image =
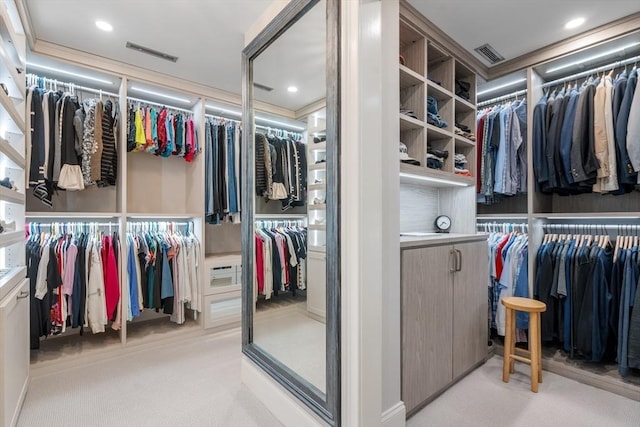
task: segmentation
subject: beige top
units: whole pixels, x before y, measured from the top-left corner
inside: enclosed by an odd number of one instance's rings
[[[610,173],[609,162],[609,155],[608,151],[609,147],[607,136],[605,121],[605,114],[606,92],[604,81],[602,78],[596,89],[594,100],[594,136],[595,154],[599,163],[599,167],[597,171],[597,176],[598,180],[594,186],[593,190],[597,192],[601,192],[601,178],[608,177]]]

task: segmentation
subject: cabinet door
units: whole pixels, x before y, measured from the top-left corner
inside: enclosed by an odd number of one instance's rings
[[[323,318],[326,316],[326,253],[322,252],[309,251],[307,255],[307,311]]]
[[[453,300],[454,313],[453,318],[453,375],[454,379],[462,375],[474,365],[484,359],[487,353],[488,325],[488,305],[487,282],[488,274],[487,245],[485,241],[458,244],[454,248],[459,251],[461,260],[460,270],[454,274]]]
[[[29,371],[29,282],[25,280],[11,292],[0,303],[0,410],[0,427],[8,427],[16,424],[18,415],[27,387]]]
[[[402,302],[402,400],[406,403],[408,413],[452,381],[452,302],[453,292],[452,285],[453,279],[450,270],[450,252],[452,247],[448,245],[408,250],[402,251],[402,276],[401,280]]]

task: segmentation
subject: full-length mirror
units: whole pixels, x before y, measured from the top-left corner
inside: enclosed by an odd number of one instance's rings
[[[295,0],[244,50],[244,122],[253,124],[244,142],[245,204],[243,222],[243,262],[245,274],[243,278],[243,351],[258,364],[332,425],[338,425],[339,389],[339,175],[337,40],[337,0]]]

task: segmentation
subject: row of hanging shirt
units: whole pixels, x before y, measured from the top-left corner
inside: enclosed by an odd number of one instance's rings
[[[500,302],[501,298],[513,296],[528,298],[529,294],[528,279],[528,236],[523,230],[527,228],[522,225],[505,224],[499,226],[483,224],[477,226],[489,232],[487,241],[489,258],[489,275],[488,288],[489,308],[488,319],[491,328],[495,328],[500,336],[505,336],[505,323],[506,313],[505,308]],[[519,312],[516,315],[517,341],[526,341],[524,330],[528,329],[528,314]]]
[[[608,234],[569,234],[547,233],[538,251],[536,262],[535,297],[547,304],[547,310],[541,316],[541,336],[543,341],[558,341],[571,356],[580,356],[591,362],[616,361],[621,376],[629,375],[629,368],[640,368],[640,293],[638,289],[640,274],[639,241],[636,228],[633,236],[618,235],[613,244]]]
[[[186,321],[186,310],[192,310],[194,314],[201,312],[200,270],[199,262],[200,244],[197,238],[188,229],[185,234],[171,229],[160,231],[141,230],[135,224],[131,224],[127,237],[127,273],[129,296],[129,303],[127,315],[128,320],[138,317],[144,309],[150,309],[170,315],[170,321],[181,324]]]
[[[38,82],[28,87],[26,101],[27,110],[26,126],[31,131],[26,134],[26,171],[28,188],[33,188],[34,195],[46,205],[52,207],[52,195],[56,189],[71,190],[81,190],[93,186],[116,186],[118,157],[117,150],[117,140],[119,133],[119,103],[109,99],[105,101],[99,98],[83,98],[73,93],[45,88],[47,79],[30,76],[29,80]]]
[[[267,200],[280,200],[284,211],[297,206],[305,206],[307,197],[307,168],[306,145],[300,140],[294,140],[292,135],[287,134],[283,137],[278,137],[272,134],[256,133],[255,140],[256,193],[259,197],[263,197]]]
[[[486,204],[496,203],[506,196],[512,196],[527,192],[527,100],[517,100],[478,111],[476,118],[476,142],[479,148],[477,152],[477,161],[480,172],[477,177],[478,202]]]
[[[160,109],[150,106],[143,105],[139,102],[130,101],[128,105],[127,118],[127,152],[143,152],[165,158],[173,156],[181,157],[187,162],[191,163],[200,151],[197,133],[191,114],[170,109],[164,107]]]
[[[256,221],[254,262],[256,267],[254,277],[254,293],[256,300],[260,294],[269,299],[273,296],[277,296],[279,292],[291,291],[294,296],[297,289],[306,290],[307,230],[299,223],[295,224],[285,221]]]
[[[120,293],[118,255],[120,244],[117,233],[105,234],[99,229],[105,226],[96,224],[69,229],[65,224],[51,225],[49,231],[41,231],[41,225],[28,224],[27,229],[26,258],[27,262],[27,277],[30,282],[30,349],[38,349],[40,345],[40,338],[65,332],[67,327],[80,328],[80,335],[87,326],[94,334],[104,332],[109,322],[114,330],[120,329],[121,317],[118,307]]]
[[[544,95],[533,109],[533,145],[535,178],[538,191],[563,195],[595,192],[619,195],[631,192],[640,181],[637,173],[640,169],[640,93],[637,89],[638,71],[635,66],[628,74],[626,69],[612,79],[612,72],[607,75],[590,77],[579,87],[577,83]]]
[[[205,193],[206,221],[211,224],[218,224],[226,220],[236,223],[240,222],[241,203],[240,186],[240,162],[241,152],[240,147],[242,131],[238,122],[219,119],[208,119],[205,124],[205,170],[206,178]]]

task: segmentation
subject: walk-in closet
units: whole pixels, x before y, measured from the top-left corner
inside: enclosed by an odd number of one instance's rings
[[[598,425],[636,426],[640,403],[640,5],[636,0],[585,1],[273,0],[185,2],[1,0],[0,5],[0,426],[123,424],[388,427],[455,424],[473,426],[594,423]]]

